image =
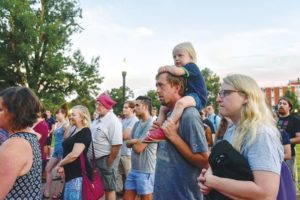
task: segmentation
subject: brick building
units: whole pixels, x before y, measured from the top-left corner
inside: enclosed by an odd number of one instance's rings
[[[262,88],[262,89],[265,94],[268,101],[271,105],[272,107],[276,106],[280,97],[284,95],[287,90],[290,90],[295,93],[298,98],[298,102],[300,102],[300,78],[296,79],[298,80],[292,80],[285,86],[280,86],[268,87]]]

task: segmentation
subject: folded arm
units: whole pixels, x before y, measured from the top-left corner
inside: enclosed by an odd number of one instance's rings
[[[213,175],[210,173],[205,176],[205,181],[204,183],[207,187],[212,188],[227,196],[232,199],[240,199],[249,200],[253,199],[254,200],[259,199],[272,200],[276,199],[278,191],[280,179],[279,175],[272,172],[264,171],[253,171],[254,178],[254,182],[250,181],[242,181],[231,179],[218,177]]]

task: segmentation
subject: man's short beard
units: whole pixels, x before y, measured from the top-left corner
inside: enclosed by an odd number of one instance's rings
[[[167,105],[164,101],[160,101],[161,105],[163,106],[167,106]]]
[[[281,115],[285,115],[289,113],[287,112],[283,109],[283,108],[279,108],[278,111],[278,113]]]

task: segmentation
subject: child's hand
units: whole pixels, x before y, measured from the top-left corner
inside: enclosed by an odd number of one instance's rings
[[[169,72],[170,71],[169,68],[173,66],[166,65],[161,67],[160,67],[158,71],[158,73]]]

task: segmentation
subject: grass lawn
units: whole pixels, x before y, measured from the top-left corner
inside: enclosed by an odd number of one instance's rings
[[[297,145],[296,146],[296,153],[297,157],[296,158],[297,172],[296,176],[299,177],[295,180],[297,180],[297,184],[298,190],[299,192],[300,186],[300,144],[299,144]],[[300,199],[299,197],[298,195],[298,199]]]

